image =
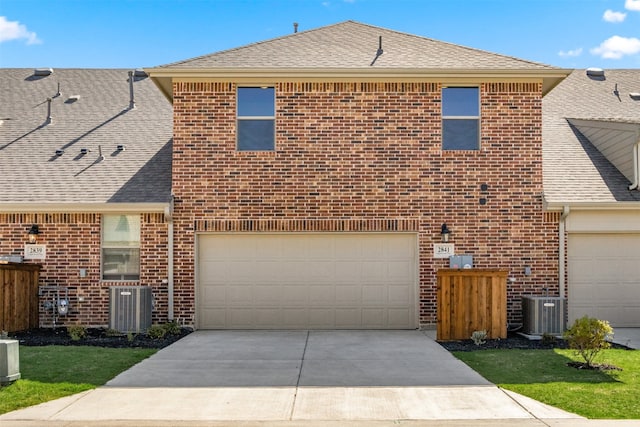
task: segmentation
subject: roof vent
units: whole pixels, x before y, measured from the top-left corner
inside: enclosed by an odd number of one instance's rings
[[[55,151],[55,155],[58,156],[62,156],[64,154],[64,150],[60,149],[58,149]]]
[[[139,78],[143,78],[148,77],[147,73],[142,69],[136,69],[134,72],[134,77]]]
[[[603,77],[605,76],[605,72],[602,68],[598,68],[592,67],[593,68],[588,68],[586,71],[587,76],[592,77]]]
[[[636,100],[640,100],[640,92],[632,92],[628,94],[632,99]]]
[[[85,148],[81,148],[80,150],[80,154],[83,155],[85,155],[89,153],[90,151],[89,149]]]
[[[66,101],[65,99],[65,103],[69,104],[72,103],[76,102],[80,99],[80,95],[71,95]]]
[[[51,68],[39,68],[34,70],[34,76],[48,76],[52,74],[53,73],[53,69]]]

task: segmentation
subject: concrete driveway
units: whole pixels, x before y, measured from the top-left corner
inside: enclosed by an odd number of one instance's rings
[[[522,420],[557,419],[574,420],[578,417],[498,388],[456,359],[423,331],[197,331],[126,371],[99,389],[0,416],[0,421],[19,420],[78,421],[88,420],[189,421],[288,421],[471,420],[517,419]]]
[[[308,387],[372,387],[440,386],[463,385],[486,386],[491,384],[419,331],[197,331],[110,381],[106,386],[117,387],[285,387],[289,386]]]

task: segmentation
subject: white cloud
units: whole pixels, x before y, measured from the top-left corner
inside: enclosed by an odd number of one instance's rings
[[[25,25],[20,24],[18,21],[7,21],[6,17],[0,15],[0,43],[13,40],[25,39],[27,44],[36,44],[41,43],[35,32],[28,31]]]
[[[620,12],[615,12],[611,10],[606,10],[603,16],[603,19],[607,22],[615,23],[624,21],[627,15],[626,13]]]
[[[613,36],[603,42],[597,47],[590,50],[591,53],[606,59],[619,59],[627,55],[634,55],[640,53],[640,39],[631,37],[629,38],[618,36]]]
[[[635,11],[640,11],[640,0],[626,0],[625,3],[625,9]]]
[[[581,48],[577,48],[577,49],[565,51],[562,51],[558,52],[558,55],[562,57],[576,57],[581,55],[583,51],[583,49]]]

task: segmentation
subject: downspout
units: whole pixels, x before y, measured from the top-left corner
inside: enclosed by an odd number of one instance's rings
[[[640,182],[640,166],[639,162],[640,154],[640,138],[639,138],[633,149],[633,153],[634,175],[634,182],[629,186],[629,190],[634,190],[639,188]]]
[[[566,240],[565,236],[566,230],[566,219],[570,213],[570,209],[568,205],[565,205],[560,219],[559,226],[559,296],[564,299],[565,295],[565,274],[566,276],[565,261],[566,254],[565,248]]]
[[[174,197],[172,194],[169,207],[165,208],[165,221],[167,221],[168,229],[167,231],[168,235],[168,240],[167,247],[168,245],[167,268],[167,282],[168,304],[168,320],[170,321],[174,320],[174,224],[173,220],[174,202]]]

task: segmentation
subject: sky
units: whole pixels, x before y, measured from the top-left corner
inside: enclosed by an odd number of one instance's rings
[[[302,31],[351,20],[425,37],[564,68],[640,68],[640,0],[0,0],[0,68],[136,68],[153,67],[291,34],[296,21]]]

